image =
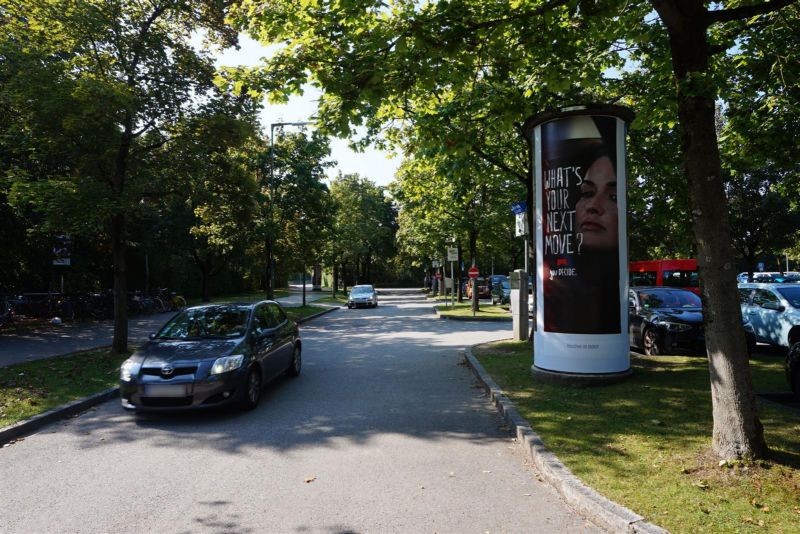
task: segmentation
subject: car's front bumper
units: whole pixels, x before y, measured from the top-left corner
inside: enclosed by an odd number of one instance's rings
[[[200,409],[226,405],[239,399],[244,393],[246,378],[246,370],[244,366],[237,370],[200,380],[178,377],[167,381],[156,377],[140,377],[134,381],[120,381],[120,394],[122,407],[129,410],[146,411]]]
[[[660,327],[659,332],[662,344],[664,354],[669,354],[674,352],[705,353],[705,338],[702,332],[693,329],[685,332],[672,332]]]
[[[357,308],[360,307],[373,307],[377,303],[370,299],[366,300],[362,300],[348,300],[348,306]]]

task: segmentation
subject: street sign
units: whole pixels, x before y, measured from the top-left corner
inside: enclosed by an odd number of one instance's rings
[[[434,268],[438,268],[441,266],[441,262],[438,260],[432,260],[432,267]]]
[[[479,271],[477,267],[473,266],[468,270],[468,274],[469,278],[477,278],[479,275]]]
[[[523,212],[516,214],[515,229],[515,236],[519,237],[520,236],[528,235],[527,214]]]
[[[458,248],[456,247],[448,247],[447,250],[447,261],[453,262],[454,261],[458,261]]]
[[[52,265],[63,266],[71,266],[71,238],[67,235],[57,235],[53,247],[53,254],[54,258],[52,261]]]
[[[512,212],[516,215],[518,215],[522,213],[525,213],[527,209],[527,205],[525,201],[520,201],[512,203],[511,208]]]

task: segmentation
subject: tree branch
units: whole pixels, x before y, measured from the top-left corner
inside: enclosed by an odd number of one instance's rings
[[[799,0],[772,0],[763,3],[727,9],[708,11],[708,19],[711,23],[720,22],[726,22],[740,20],[752,17],[758,15],[770,13],[797,2]]]

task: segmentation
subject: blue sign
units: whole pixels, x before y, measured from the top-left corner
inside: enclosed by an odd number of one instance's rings
[[[520,201],[512,203],[511,208],[512,212],[517,215],[524,213],[527,211],[527,206],[525,201]]]

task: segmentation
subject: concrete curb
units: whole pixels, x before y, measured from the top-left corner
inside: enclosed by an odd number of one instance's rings
[[[92,407],[107,401],[119,395],[119,387],[113,387],[96,394],[76,400],[34,416],[28,419],[0,429],[0,446],[17,438],[28,435],[52,422],[63,419],[86,410]]]
[[[467,347],[464,352],[465,360],[488,393],[491,399],[510,427],[514,429],[518,440],[524,444],[529,457],[547,482],[559,492],[566,502],[578,512],[609,532],[628,532],[658,534],[666,534],[667,530],[645,521],[643,517],[603,496],[584,484],[550,451],[546,447],[538,435],[516,409],[512,402],[508,399],[471,352],[471,347]]]
[[[113,387],[98,393],[79,399],[24,420],[0,429],[0,446],[12,441],[20,437],[26,436],[57,420],[64,419],[119,396],[119,387]],[[306,322],[339,309],[338,307],[333,307],[310,316],[297,320],[298,324]],[[66,357],[90,351],[78,351],[78,352],[58,356],[54,358]]]
[[[297,320],[297,324],[301,324],[309,321],[316,318],[332,312],[337,310],[341,307],[335,306],[317,313]]]
[[[452,317],[450,316],[442,316],[438,307],[439,306],[434,306],[434,310],[436,314],[438,319],[444,320],[463,321],[478,321],[501,322],[512,322],[514,318],[510,316],[506,317],[473,317],[465,316],[467,317],[457,316]]]

